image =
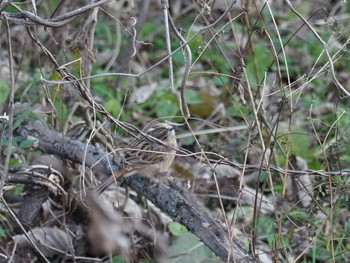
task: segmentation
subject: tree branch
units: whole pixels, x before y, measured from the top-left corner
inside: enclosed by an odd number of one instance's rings
[[[240,245],[238,240],[230,240],[227,234],[227,229],[219,224],[210,217],[201,204],[182,188],[175,183],[170,183],[169,185],[156,183],[150,179],[137,175],[134,175],[124,178],[125,182],[134,190],[147,198],[175,220],[183,224],[194,234],[200,239],[217,255],[224,260],[228,260],[228,262],[258,262]],[[29,120],[19,127],[16,132],[25,139],[29,136],[37,138],[39,147],[48,152],[70,160],[74,162],[82,163],[84,157],[86,165],[99,172],[109,176],[114,172],[121,170],[121,159],[108,154],[92,145],[83,143],[64,136],[59,133],[49,129],[37,120]],[[88,150],[86,156],[82,155],[86,146]]]
[[[14,23],[26,25],[40,25],[48,27],[52,27],[54,28],[63,26],[67,24],[75,19],[80,15],[85,12],[89,10],[111,1],[112,0],[102,0],[94,2],[94,1],[87,5],[72,11],[56,17],[47,19],[43,18],[32,13],[27,11],[21,11],[18,13],[13,13],[3,12],[3,15],[7,17],[8,20]]]

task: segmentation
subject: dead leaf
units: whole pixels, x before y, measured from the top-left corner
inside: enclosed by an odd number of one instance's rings
[[[68,253],[70,254],[74,254],[72,244],[72,240],[70,236],[66,232],[55,227],[51,228],[52,227],[43,227],[34,229],[28,233],[31,239],[45,256],[50,258],[51,257],[59,255],[64,255]],[[11,238],[17,243],[18,248],[28,248],[32,247],[32,246],[25,235],[21,234],[22,235],[16,235]]]

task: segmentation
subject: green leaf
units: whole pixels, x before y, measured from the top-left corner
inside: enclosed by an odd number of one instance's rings
[[[23,140],[22,142],[21,140],[20,147],[24,148],[28,148],[32,146],[37,140]]]
[[[161,99],[156,105],[155,108],[155,112],[158,118],[166,117],[171,116],[175,116],[179,109],[177,103],[170,100],[165,99]]]
[[[321,170],[323,167],[322,161],[321,163],[320,160],[314,159],[308,162],[308,164],[309,168],[315,170]]]
[[[96,94],[100,95],[103,99],[109,98],[113,96],[113,93],[111,89],[106,88],[106,85],[102,83],[98,83],[94,84],[93,88],[96,93]]]
[[[19,160],[15,158],[11,158],[9,164],[10,167],[17,166],[15,165],[20,165],[21,164]]]
[[[177,52],[178,53],[173,54],[172,58],[174,62],[175,62],[182,65],[183,63],[184,65],[184,55],[182,51],[181,50]]]
[[[238,104],[240,105],[234,104],[233,104],[227,108],[227,111],[230,116],[240,116],[242,115],[247,116],[249,114],[249,110],[245,106]]]
[[[13,127],[14,125],[14,129],[18,128],[21,124],[24,121],[28,119],[31,114],[31,111],[27,110],[25,111],[20,114],[16,116],[15,117]]]
[[[312,137],[310,134],[305,131],[301,130],[297,130],[291,134],[291,140],[292,144],[291,145],[293,154],[294,154],[301,157],[306,159],[310,159],[314,157],[317,153],[316,146],[312,149],[310,149],[310,144]]]
[[[184,93],[185,97],[187,103],[193,103],[191,104],[200,103],[202,101],[197,91],[190,89],[185,89]]]
[[[313,158],[318,158],[318,153],[320,149],[320,147],[310,147],[310,142],[311,142],[313,138],[314,137],[307,132],[307,131],[300,129],[294,129],[290,135],[290,145],[292,152],[293,155],[299,156],[305,159],[310,160],[315,159]],[[288,135],[284,134],[278,137],[282,145],[285,145],[285,147],[288,147],[289,143],[287,143]],[[285,164],[285,159],[283,155],[279,155],[279,160],[283,166],[284,162]]]
[[[104,105],[107,111],[111,112],[114,116],[118,116],[121,110],[121,105],[119,101],[120,100],[115,99],[111,99],[104,104],[106,105]]]
[[[155,32],[158,28],[158,26],[153,22],[148,22],[144,23],[140,32],[141,39],[145,39],[146,38]]]
[[[23,122],[29,119],[34,119],[43,121],[40,117],[40,116],[33,112],[29,105],[24,105],[23,107],[17,106],[17,108],[15,103],[15,111],[13,129],[15,129],[19,127]]]
[[[6,237],[6,236],[5,232],[3,228],[0,228],[0,238]]]
[[[10,91],[10,89],[5,80],[1,79],[0,80],[0,103],[2,103],[6,102],[8,95]]]
[[[5,12],[14,13],[18,13],[18,10],[14,7],[10,5],[8,5],[4,10]]]
[[[261,233],[265,235],[268,234],[273,234],[276,227],[276,223],[275,222],[272,218],[264,216],[260,216],[262,217],[259,217],[257,222],[257,226],[261,232]]]
[[[14,152],[16,149],[16,147],[15,146],[11,146],[10,149],[7,147],[3,150],[3,154],[6,155],[7,155]]]
[[[251,83],[255,83],[257,82],[255,69],[254,64],[256,64],[258,68],[257,68],[260,81],[264,75],[265,70],[266,70],[273,60],[273,57],[271,53],[269,48],[266,46],[258,44],[254,46],[255,50],[255,53],[253,54],[248,55],[247,63],[247,67],[246,68],[249,79]]]
[[[296,210],[289,212],[288,215],[292,216],[298,219],[299,220],[307,221],[305,220],[309,219],[309,213],[304,212],[306,211],[299,210]]]
[[[57,118],[58,121],[60,125],[63,125],[66,121],[68,115],[68,111],[66,106],[63,102],[61,98],[57,96],[54,100],[54,103],[53,101],[56,110]]]
[[[186,140],[182,143],[186,146],[187,146],[191,145],[195,143],[195,139],[192,137],[188,137],[190,138],[186,138]]]
[[[205,262],[206,259],[212,262],[222,262],[217,259],[213,252],[207,247],[195,236],[189,232],[187,232],[182,235],[178,237],[170,247],[169,250],[170,257],[174,259],[168,262],[194,263],[199,262]]]
[[[199,35],[189,43],[189,46],[192,51],[192,53],[196,53],[199,49],[203,43],[203,36],[201,35]],[[197,32],[195,32],[191,31],[188,35],[188,39],[189,39],[194,36]]]
[[[22,195],[24,187],[24,184],[21,184],[19,185],[13,189],[10,190],[12,194],[17,195]]]
[[[114,256],[112,259],[112,263],[124,263],[125,262],[121,256]]]
[[[215,85],[218,86],[224,86],[224,85],[229,83],[229,78],[225,76],[215,76],[213,79]]]
[[[168,226],[170,233],[175,236],[180,236],[180,235],[185,233],[188,232],[187,228],[183,225],[175,221],[171,222]]]

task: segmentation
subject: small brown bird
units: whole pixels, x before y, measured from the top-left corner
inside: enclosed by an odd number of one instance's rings
[[[143,133],[140,133],[137,137],[133,139],[125,150],[124,154],[125,164],[125,169],[116,173],[98,186],[96,191],[100,193],[114,180],[119,177],[131,172],[135,172],[147,176],[153,176],[157,173],[167,171],[173,162],[175,157],[177,144],[174,127],[166,123],[158,123],[148,129]]]
[[[175,157],[176,150],[173,148],[177,146],[174,127],[165,123],[159,123],[154,126],[146,130],[145,134],[140,134],[130,143],[125,155],[126,165],[132,169],[145,175],[150,176],[158,172],[164,172],[168,170],[172,163]],[[162,142],[162,144],[154,140],[154,138]]]

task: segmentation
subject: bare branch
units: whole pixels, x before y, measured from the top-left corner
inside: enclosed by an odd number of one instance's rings
[[[27,11],[22,11],[18,13],[13,13],[3,12],[2,17],[6,16],[10,22],[26,25],[40,25],[48,27],[59,27],[63,26],[76,19],[80,15],[89,10],[104,4],[112,0],[100,0],[92,3],[80,8],[62,15],[52,18],[46,19]]]
[[[226,261],[231,254],[232,258],[228,261],[237,260],[240,262],[257,262],[251,256],[239,243],[239,241],[234,239],[230,240],[226,229],[214,221],[204,209],[201,204],[182,188],[174,183],[169,185],[156,183],[150,179],[137,175],[133,175],[124,178],[125,182],[133,189],[147,198],[174,219],[185,225],[206,244],[219,256]],[[28,135],[38,138],[40,147],[44,148],[47,152],[52,153],[75,162],[82,163],[84,158],[83,151],[87,147],[86,165],[93,168],[97,175],[105,174],[109,176],[121,169],[119,158],[106,153],[90,144],[87,146],[82,142],[71,139],[49,129],[39,121],[35,120],[31,120],[18,128],[17,132],[25,139]]]

